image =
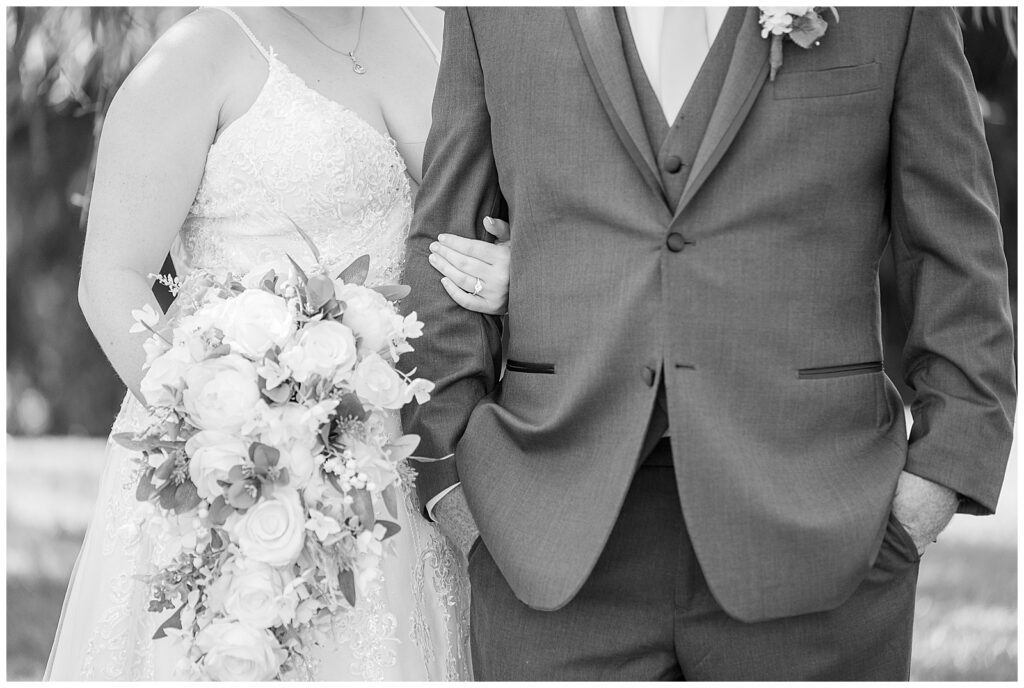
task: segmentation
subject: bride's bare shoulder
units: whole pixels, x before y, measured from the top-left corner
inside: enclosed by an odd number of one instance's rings
[[[240,67],[251,51],[258,53],[232,18],[220,11],[204,8],[190,13],[175,23],[162,34],[136,67],[126,84],[144,82],[154,78],[159,81],[184,79],[195,88],[215,85]]]

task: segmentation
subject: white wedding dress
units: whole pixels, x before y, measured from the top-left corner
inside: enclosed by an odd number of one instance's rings
[[[393,142],[350,110],[311,89],[257,39],[234,12],[222,10],[234,18],[270,64],[266,82],[250,110],[224,130],[209,151],[205,172],[195,202],[171,252],[180,273],[196,267],[230,268],[236,272],[287,253],[303,264],[314,261],[309,249],[285,218],[291,218],[311,236],[327,263],[343,267],[361,254],[371,255],[371,283],[395,282],[399,276],[411,214],[410,188],[404,163]],[[441,534],[416,513],[407,484],[401,532],[392,539],[396,551],[384,561],[382,579],[349,611],[336,617],[333,642],[316,650],[309,670],[292,678],[310,680],[469,680],[469,585],[461,561]],[[169,640],[150,640],[166,614],[148,613],[148,586],[135,578],[152,569],[167,541],[143,528],[135,490],[138,469],[131,452],[109,442],[97,507],[75,566],[45,677],[51,680],[170,680],[177,660]],[[129,393],[114,424],[113,433],[138,429],[146,412]],[[436,56],[438,52],[411,13],[404,12]]]

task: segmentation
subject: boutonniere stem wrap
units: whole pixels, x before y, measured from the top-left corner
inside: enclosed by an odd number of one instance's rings
[[[833,7],[760,7],[760,17],[759,22],[762,28],[762,39],[771,36],[770,57],[770,80],[774,81],[776,75],[782,65],[783,47],[783,40],[787,35],[794,43],[807,50],[818,44],[827,31],[828,25],[823,16],[824,11],[830,12],[835,23],[839,22],[838,11]]]

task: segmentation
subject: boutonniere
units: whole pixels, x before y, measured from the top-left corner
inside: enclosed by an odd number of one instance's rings
[[[761,13],[759,21],[762,28],[762,38],[772,37],[770,52],[770,80],[774,81],[776,74],[782,65],[782,44],[784,37],[788,35],[791,40],[802,48],[807,49],[820,44],[820,38],[827,32],[828,24],[821,15],[826,10],[831,12],[835,22],[839,21],[837,10],[833,7],[759,7]]]

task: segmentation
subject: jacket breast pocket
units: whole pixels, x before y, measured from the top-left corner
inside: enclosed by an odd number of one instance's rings
[[[773,83],[773,96],[775,100],[833,97],[856,94],[877,90],[880,86],[880,67],[877,62],[859,65],[822,70],[786,73],[784,64]]]

